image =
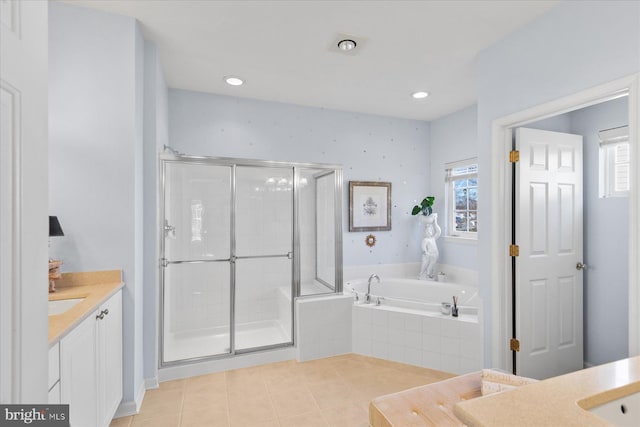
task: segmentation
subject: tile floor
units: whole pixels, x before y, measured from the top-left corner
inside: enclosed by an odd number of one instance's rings
[[[306,362],[288,361],[229,371],[161,383],[160,388],[147,391],[139,415],[116,419],[111,423],[111,427],[283,427],[312,427],[319,426],[368,427],[368,403],[375,397],[452,377],[452,374],[354,354],[339,356]]]

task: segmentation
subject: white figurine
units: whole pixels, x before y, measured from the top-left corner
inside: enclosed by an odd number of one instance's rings
[[[421,270],[419,278],[425,280],[435,280],[434,270],[439,256],[439,252],[436,241],[441,235],[441,229],[437,223],[437,213],[433,213],[421,219],[425,225],[425,236],[422,242],[422,261]]]

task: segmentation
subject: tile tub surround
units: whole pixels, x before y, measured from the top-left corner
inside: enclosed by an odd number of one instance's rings
[[[49,316],[48,335],[48,341],[50,346],[57,342],[91,313],[101,304],[123,287],[121,270],[110,270],[106,271],[63,273],[61,278],[56,283],[56,292],[49,294],[49,301],[81,298],[85,299],[62,314]]]
[[[368,427],[368,403],[375,397],[450,378],[451,374],[353,354],[304,362],[297,362],[293,360],[234,370],[161,383],[158,389],[147,391],[139,415],[116,419],[111,423],[111,427],[165,426],[170,427],[186,426],[229,427],[298,427],[309,426]]]
[[[640,390],[640,356],[637,356],[552,378],[507,392],[459,403],[454,408],[454,414],[470,427],[478,427],[502,425],[532,426],[547,426],[554,425],[566,427],[576,426],[607,426],[611,424],[587,411],[592,408]]]
[[[374,305],[357,304],[352,307],[352,344],[354,353],[459,374],[463,374],[479,370],[483,365],[482,328],[477,316],[461,314],[459,318],[426,312]]]

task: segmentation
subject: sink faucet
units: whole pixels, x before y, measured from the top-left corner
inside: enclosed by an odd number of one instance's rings
[[[369,277],[368,281],[368,285],[367,292],[365,296],[365,304],[369,304],[371,301],[371,297],[370,293],[371,283],[374,278],[377,279],[378,283],[380,283],[380,279],[378,275],[377,274],[373,274]]]

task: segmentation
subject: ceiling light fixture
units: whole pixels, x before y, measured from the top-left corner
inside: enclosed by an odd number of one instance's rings
[[[357,44],[354,40],[348,39],[344,39],[339,41],[337,45],[340,50],[345,51],[350,51],[354,49],[357,45]]]
[[[224,81],[228,84],[232,86],[239,86],[243,84],[244,82],[241,78],[234,76],[225,76],[224,79]]]
[[[423,99],[428,97],[429,95],[429,93],[425,91],[419,91],[412,93],[411,97],[412,96],[415,99]]]

